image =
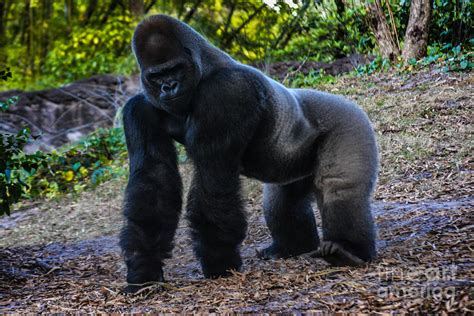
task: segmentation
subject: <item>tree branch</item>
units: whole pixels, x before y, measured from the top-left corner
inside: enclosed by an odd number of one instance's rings
[[[239,34],[242,29],[249,23],[265,8],[266,4],[264,3],[256,9],[244,22],[227,37],[224,39],[223,44],[223,48],[227,48],[235,37]]]

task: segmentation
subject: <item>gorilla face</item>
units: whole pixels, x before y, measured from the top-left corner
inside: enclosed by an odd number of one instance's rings
[[[147,98],[155,107],[162,109],[169,113],[180,116],[187,114],[190,110],[190,103],[193,93],[201,78],[201,72],[191,50],[183,45],[172,35],[162,35],[158,29],[151,29],[149,27],[145,30],[138,29],[134,37],[134,48],[135,54],[141,69],[141,80],[144,91]]]

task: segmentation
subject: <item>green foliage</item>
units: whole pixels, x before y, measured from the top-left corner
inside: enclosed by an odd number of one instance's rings
[[[1,133],[0,146],[0,216],[4,214],[10,215],[11,205],[19,200],[25,191],[28,185],[22,179],[16,171],[21,170],[26,172],[30,172],[36,168],[43,158],[43,154],[39,153],[28,155],[22,151],[23,147],[28,141],[30,137],[30,130],[27,128],[23,128],[17,134],[5,133]],[[12,97],[4,101],[0,101],[0,112],[4,112],[8,110],[9,106],[15,103],[18,98]],[[12,77],[11,71],[8,69],[0,71],[0,74],[5,81]]]
[[[11,205],[19,200],[28,188],[28,184],[24,182],[19,172],[20,170],[26,172],[31,172],[37,168],[45,156],[40,152],[28,155],[23,152],[22,149],[29,139],[30,135],[29,129],[25,128],[20,130],[17,134],[2,133],[0,144],[0,215],[6,214],[10,214]]]
[[[307,76],[302,73],[298,73],[293,77],[289,79],[289,83],[291,87],[296,88],[302,88],[304,87],[313,88],[320,84],[332,83],[336,82],[337,78],[331,75],[326,74],[324,70],[311,70]]]
[[[473,16],[473,4],[472,0],[432,0],[432,6],[431,19],[429,33],[429,46],[442,46],[449,43],[454,46],[462,45],[467,50],[471,50],[473,46],[472,39],[474,38],[472,34]],[[399,35],[402,39],[407,27],[410,11],[411,0],[401,0],[397,1],[384,2],[385,5],[389,3],[394,16],[395,26]],[[385,10],[387,14],[386,19],[391,20],[387,10]]]
[[[459,45],[453,47],[450,43],[442,46],[438,45],[428,47],[427,52],[427,56],[420,60],[410,59],[406,64],[401,61],[396,64],[391,64],[389,60],[383,59],[379,56],[374,59],[370,64],[358,66],[355,70],[355,74],[358,76],[369,75],[374,73],[387,71],[394,67],[401,72],[411,72],[411,71],[432,65],[436,67],[440,68],[444,71],[471,71],[474,67],[473,59],[474,57],[474,53],[470,51],[464,51],[460,45]]]
[[[365,65],[360,65],[355,69],[355,73],[359,76],[372,74],[376,72],[383,71],[388,71],[392,66],[389,60],[383,58],[379,56],[377,56],[374,60],[369,63]]]
[[[118,128],[100,129],[76,143],[49,153],[37,152],[33,154],[25,154],[22,149],[31,137],[28,129],[22,129],[17,135],[2,134],[3,141],[0,145],[0,215],[10,213],[11,205],[23,199],[41,197],[52,198],[68,192],[80,192],[87,188],[92,188],[113,177],[124,176],[128,170],[124,167],[127,153],[124,138],[123,129]]]
[[[297,60],[302,61],[306,59],[311,60],[328,62],[351,54],[355,52],[364,53],[371,53],[375,47],[375,43],[371,36],[365,23],[366,15],[366,8],[362,6],[348,8],[340,14],[337,11],[333,1],[324,1],[312,8],[302,23],[302,30],[292,37],[283,49],[276,50],[271,53],[274,60]]]
[[[133,31],[133,20],[127,16],[119,16],[115,17],[111,17],[107,23],[101,28],[85,28],[77,27],[73,29],[70,35],[70,40],[66,41],[60,39],[55,42],[52,49],[47,56],[44,69],[51,81],[56,82],[63,80],[69,82],[93,75],[99,73],[116,73],[127,75],[137,71],[136,64],[130,50],[130,41]],[[72,68],[75,71],[64,71]]]
[[[99,129],[75,143],[47,153],[39,151],[33,154],[25,154],[22,149],[29,140],[31,136],[28,129],[23,129],[17,134],[12,135],[2,134],[3,141],[0,147],[0,215],[9,213],[12,204],[24,199],[41,198],[54,198],[66,193],[79,193],[86,189],[93,188],[107,180],[118,177],[125,177],[128,171],[127,164],[127,154],[123,128],[111,128],[109,129]],[[185,147],[177,143],[178,159],[180,163],[186,162],[187,158]]]
[[[190,24],[217,46],[243,62],[250,63],[261,61],[270,62],[284,60],[309,60],[326,62],[352,53],[375,54],[375,40],[368,26],[367,3],[358,1],[324,0],[319,1],[305,0],[266,1],[274,5],[266,4],[260,0],[236,1],[219,0],[145,1],[121,1],[109,0],[99,1],[77,0],[73,1],[7,1],[2,8],[3,23],[0,27],[0,63],[8,63],[16,76],[0,89],[5,90],[16,88],[29,90],[56,86],[96,74],[113,73],[126,75],[137,72],[136,64],[130,50],[130,40],[135,24],[146,15],[164,13],[172,15]],[[472,26],[472,0],[434,0],[429,39],[430,47],[442,47],[448,43],[454,47],[461,45],[465,51],[473,50]],[[393,22],[402,43],[409,16],[410,0],[383,2],[388,20],[392,20],[385,5],[389,4],[393,13]],[[376,61],[366,72],[372,72],[379,67],[384,68],[383,61]],[[461,61],[460,69],[469,67],[469,61]],[[8,78],[8,72],[0,73],[0,79]],[[142,6],[142,11],[133,9]]]
[[[141,17],[135,16],[128,11],[121,11],[117,1],[100,1],[96,2],[83,0],[65,2],[57,1],[15,1],[6,3],[2,13],[4,17],[3,34],[1,29],[0,47],[2,47],[0,54],[0,63],[7,62],[16,76],[0,89],[20,89],[24,90],[39,89],[54,87],[93,75],[104,73],[113,73],[127,75],[137,71],[135,62],[130,47],[130,42],[134,27]]]
[[[7,67],[5,70],[1,70],[0,73],[0,79],[5,80],[3,81],[7,81],[9,79],[7,78],[12,78],[12,74],[10,70],[11,69]]]
[[[18,98],[17,96],[13,96],[4,101],[0,100],[0,111],[7,111],[11,105],[15,104],[17,102]]]
[[[428,52],[427,56],[420,61],[415,64],[418,65],[424,66],[432,64],[439,63],[443,66],[445,71],[471,71],[474,67],[474,54],[472,51],[464,52],[460,44],[453,47],[452,44],[446,44],[442,46],[432,46],[428,48]]]
[[[26,192],[25,197],[44,197],[51,198],[66,192],[81,192],[86,188],[93,187],[113,177],[125,175],[126,170],[123,166],[126,158],[126,149],[124,140],[123,129],[119,128],[113,128],[111,129],[100,129],[74,144],[52,152],[46,155],[40,168],[32,171],[23,173],[25,180],[30,186]]]
[[[430,30],[430,44],[434,46],[439,45],[451,44],[453,46],[461,45],[467,48],[468,50],[473,47],[472,39],[474,39],[472,31],[473,21],[473,4],[472,0],[459,0],[455,1],[451,0],[434,0],[433,3],[432,20]]]

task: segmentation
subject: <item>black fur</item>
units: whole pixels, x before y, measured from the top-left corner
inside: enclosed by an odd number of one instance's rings
[[[213,46],[186,24],[167,16],[159,15],[148,18],[137,27],[132,44],[141,70],[143,93],[131,99],[124,108],[124,123],[130,159],[130,177],[126,193],[125,211],[126,223],[121,236],[121,243],[128,269],[127,282],[137,284],[163,280],[163,259],[169,257],[181,207],[181,186],[173,140],[183,143],[195,167],[194,175],[188,198],[187,213],[196,255],[200,261],[204,275],[211,278],[227,275],[232,269],[239,270],[242,264],[239,247],[245,236],[247,227],[240,190],[240,174],[265,182],[264,199],[265,217],[273,238],[273,244],[260,252],[263,257],[287,257],[309,252],[315,253],[336,265],[357,265],[371,260],[375,255],[375,236],[370,204],[370,197],[376,181],[378,161],[375,137],[368,118],[357,106],[342,98],[313,90],[287,89],[255,69],[241,64]],[[320,243],[311,203],[315,197],[322,213],[323,237]],[[133,286],[128,289],[133,292],[139,286]]]
[[[152,281],[163,281],[163,259],[170,257],[172,249],[172,242],[179,218],[182,202],[182,185],[177,166],[176,152],[173,141],[161,125],[167,114],[153,108],[141,94],[128,101],[123,111],[126,138],[130,162],[130,176],[125,195],[124,213],[126,222],[121,234],[120,242],[128,269],[127,282],[131,284],[139,284]],[[136,287],[132,285],[128,288],[133,291]]]
[[[315,220],[312,207],[311,207],[313,183],[312,176],[286,185],[266,184],[264,190],[264,210],[265,218],[273,239],[273,243],[269,247],[264,249],[260,252],[260,256],[264,258],[284,258],[298,255],[309,252],[317,248],[319,244],[319,239]]]

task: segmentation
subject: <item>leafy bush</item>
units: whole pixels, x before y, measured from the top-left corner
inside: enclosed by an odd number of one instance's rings
[[[80,141],[76,143],[47,154],[39,168],[30,172],[24,172],[23,174],[25,181],[29,185],[29,189],[25,193],[25,197],[45,197],[50,198],[66,192],[80,192],[87,188],[96,186],[104,181],[116,176],[120,176],[125,175],[127,169],[123,168],[126,157],[126,151],[123,132],[122,128],[113,128],[111,129],[100,129],[89,135]]]
[[[302,29],[297,35],[293,36],[284,49],[276,50],[271,53],[275,61],[288,60],[294,60],[303,61],[304,59],[328,62],[351,54],[355,52],[366,53],[372,53],[375,43],[370,34],[365,22],[366,14],[366,10],[364,6],[347,7],[343,12],[337,12],[334,2],[330,1],[319,4],[316,4],[309,12],[303,23]]]
[[[430,44],[436,46],[436,45],[441,47],[448,43],[454,46],[463,45],[467,50],[471,50],[474,45],[472,33],[473,17],[473,5],[472,0],[459,0],[455,1],[451,0],[434,0],[432,14],[430,32]]]
[[[474,53],[470,51],[463,51],[462,46],[458,45],[454,47],[450,44],[447,44],[442,46],[438,45],[429,46],[427,52],[427,56],[420,60],[413,59],[409,60],[406,64],[401,61],[396,64],[391,64],[389,60],[384,59],[379,56],[370,63],[365,65],[358,66],[355,70],[356,75],[361,76],[376,73],[374,72],[387,71],[394,67],[400,71],[411,71],[425,67],[430,65],[434,65],[440,68],[444,71],[471,71],[474,67]]]
[[[60,39],[55,42],[52,49],[46,57],[45,67],[45,71],[53,82],[69,82],[99,73],[116,73],[124,75],[130,74],[136,70],[136,63],[130,49],[130,41],[133,31],[133,21],[131,17],[127,16],[116,16],[109,18],[108,22],[102,27],[98,28],[84,28],[77,26],[71,34],[71,39],[67,41]],[[64,70],[74,69],[74,71],[66,71]]]
[[[21,150],[31,136],[28,129],[23,129],[17,134],[2,134],[2,141],[0,148],[0,215],[10,213],[11,205],[22,199],[40,197],[52,198],[66,192],[80,192],[87,188],[93,187],[113,177],[124,176],[127,170],[124,166],[127,154],[123,131],[120,127],[110,129],[100,129],[76,143],[54,151],[50,153],[37,152],[33,154],[26,154]]]
[[[333,83],[336,81],[336,77],[328,74],[326,74],[324,70],[312,70],[306,75],[303,73],[298,73],[293,77],[288,80],[291,87],[297,88],[308,87],[314,87],[319,84],[326,83]]]
[[[438,45],[429,47],[427,56],[421,60],[416,63],[424,66],[438,63],[443,65],[445,71],[468,71],[474,69],[474,53],[471,51],[466,52],[462,50],[461,44],[453,47],[452,44],[446,44],[442,46]],[[414,61],[411,62],[414,64]]]
[[[17,134],[2,132],[0,142],[0,215],[6,214],[10,215],[11,205],[16,202],[21,198],[27,187],[27,184],[22,179],[17,172],[19,170],[26,172],[30,172],[35,169],[43,158],[43,154],[39,153],[28,155],[22,151],[23,146],[27,143],[30,137],[30,130],[26,128],[22,128]],[[4,112],[8,110],[9,106],[13,104],[17,101],[17,97],[11,97],[4,101],[0,101],[0,111]],[[6,81],[13,76],[9,68],[4,70],[0,71],[0,78]]]
[[[381,56],[377,56],[374,60],[369,63],[365,65],[360,65],[355,69],[355,73],[359,76],[364,75],[369,75],[376,72],[389,70],[392,66],[389,60],[387,59],[382,58]]]
[[[10,215],[11,205],[19,201],[28,188],[28,184],[24,182],[19,171],[26,172],[31,172],[37,168],[42,161],[44,157],[43,153],[38,152],[34,154],[25,154],[22,150],[23,146],[26,144],[30,137],[30,132],[28,128],[23,128],[16,134],[2,133],[0,144],[0,215],[6,214]]]

